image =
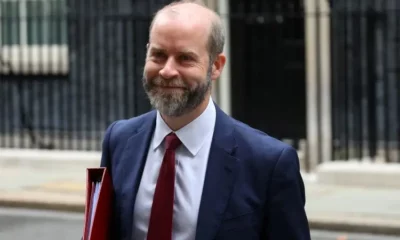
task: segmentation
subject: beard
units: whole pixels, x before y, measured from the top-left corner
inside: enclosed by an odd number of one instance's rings
[[[206,77],[203,79],[189,79],[175,78],[166,80],[159,76],[151,79],[146,78],[145,73],[142,80],[143,86],[153,108],[157,109],[160,113],[170,117],[179,117],[192,111],[198,107],[204,100],[211,87],[211,68],[209,68]],[[179,90],[167,91],[163,91],[161,87],[179,87]],[[198,84],[192,87],[186,82],[194,82]]]

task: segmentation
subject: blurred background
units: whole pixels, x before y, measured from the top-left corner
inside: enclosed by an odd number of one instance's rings
[[[400,107],[399,59],[400,55],[400,0],[205,0],[206,4],[221,15],[226,30],[227,42],[224,50],[229,59],[222,76],[213,86],[213,98],[225,112],[244,122],[292,145],[297,149],[307,192],[306,207],[314,239],[400,239]],[[150,22],[155,11],[171,1],[165,0],[0,0],[0,178],[0,239],[53,239],[56,233],[59,239],[78,239],[82,235],[86,168],[99,165],[102,138],[106,127],[114,120],[133,117],[151,109],[142,87],[141,80]]]

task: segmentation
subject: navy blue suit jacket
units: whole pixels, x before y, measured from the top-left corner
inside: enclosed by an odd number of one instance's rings
[[[233,119],[224,113],[216,106],[217,110],[215,127],[206,174],[198,218],[196,240],[226,239],[230,240],[259,239],[284,240],[310,240],[310,232],[304,206],[305,202],[305,191],[302,178],[299,172],[299,161],[296,151],[292,147],[242,123]],[[133,212],[135,200],[142,174],[151,137],[155,127],[156,112],[152,111],[143,115],[129,119],[116,121],[107,128],[104,140],[101,166],[110,168],[114,190],[112,240],[132,240]]]

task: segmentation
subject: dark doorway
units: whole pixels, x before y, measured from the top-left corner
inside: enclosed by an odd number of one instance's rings
[[[295,140],[304,139],[306,135],[306,105],[304,24],[304,9],[302,0],[270,0],[266,1],[244,0],[230,0],[230,7],[231,16],[230,21],[232,84],[232,116],[277,138],[281,139],[285,138]]]

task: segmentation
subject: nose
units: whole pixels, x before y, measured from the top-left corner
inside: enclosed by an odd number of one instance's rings
[[[169,79],[174,78],[178,76],[178,72],[176,68],[176,64],[173,58],[171,56],[166,62],[164,66],[159,72],[160,76],[161,76],[165,79]]]

